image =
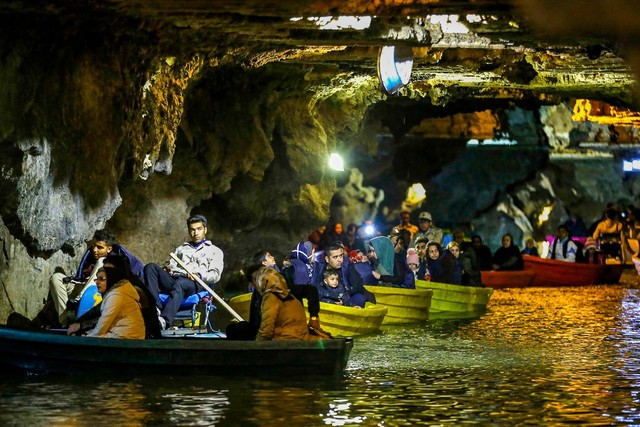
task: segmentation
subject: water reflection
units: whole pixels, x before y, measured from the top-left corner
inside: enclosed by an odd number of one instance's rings
[[[631,286],[595,286],[580,288],[498,290],[494,293],[487,313],[476,319],[436,321],[404,327],[388,327],[382,333],[356,339],[348,370],[343,377],[296,377],[264,378],[192,376],[186,378],[161,375],[124,381],[110,378],[8,377],[0,385],[0,423],[29,425],[196,425],[291,426],[304,425],[374,425],[397,426],[422,424],[453,425],[467,424],[512,425],[606,424],[617,425],[639,424],[640,374],[640,292]]]

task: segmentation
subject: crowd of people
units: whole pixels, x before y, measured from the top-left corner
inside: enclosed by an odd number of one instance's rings
[[[424,211],[418,214],[418,226],[411,224],[409,211],[402,211],[399,223],[385,236],[368,229],[371,224],[348,224],[343,234],[342,224],[337,223],[311,234],[308,240],[297,243],[279,265],[267,247],[254,255],[244,271],[252,295],[249,321],[230,325],[227,334],[230,338],[264,340],[315,339],[331,337],[320,327],[319,302],[362,308],[377,301],[364,285],[415,288],[416,279],[467,286],[482,286],[481,270],[520,270],[524,268],[523,255],[539,256],[537,243],[530,237],[521,251],[510,233],[503,234],[500,247],[493,253],[478,234],[467,240],[463,231],[454,230],[447,245],[443,246],[444,231],[435,226],[431,213]],[[75,274],[68,276],[58,271],[50,278],[50,297],[42,311],[29,325],[38,328],[63,327],[70,334],[85,334],[90,336],[135,339],[160,337],[162,329],[172,328],[180,306],[186,297],[213,287],[220,280],[224,266],[223,251],[207,239],[207,219],[200,214],[186,219],[190,240],[176,248],[174,255],[166,265],[144,264],[119,244],[110,232],[102,230],[95,233],[92,247],[85,253]],[[548,250],[547,258],[570,262],[605,263],[608,256],[621,256],[621,243],[629,236],[637,237],[636,210],[629,206],[623,215],[609,206],[584,244],[571,238],[574,217],[557,227],[557,233]],[[102,298],[101,303],[77,318],[73,316],[84,293],[94,281]],[[307,300],[308,322],[302,303]]]

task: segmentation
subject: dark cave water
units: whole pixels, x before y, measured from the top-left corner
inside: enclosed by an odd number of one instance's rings
[[[636,283],[623,285],[548,289],[538,288],[494,291],[487,314],[477,319],[440,321],[405,327],[390,327],[376,335],[356,338],[347,373],[337,378],[331,377],[230,378],[195,375],[187,378],[167,375],[129,379],[23,376],[4,377],[0,388],[0,422],[6,425],[253,425],[257,426],[348,425],[557,425],[564,424],[631,425],[640,423],[640,291]]]

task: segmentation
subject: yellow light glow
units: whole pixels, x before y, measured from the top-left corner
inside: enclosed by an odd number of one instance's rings
[[[415,183],[410,187],[409,187],[407,191],[406,202],[409,205],[416,205],[426,199],[426,191],[421,183]]]
[[[544,207],[538,218],[538,226],[540,226],[546,222],[549,218],[549,216],[552,210],[553,210],[553,205]]]
[[[576,99],[573,109],[572,121],[589,121],[604,125],[612,125],[640,127],[640,112],[621,107],[614,106],[600,101],[593,101],[586,99]]]
[[[328,162],[329,167],[334,170],[339,171],[344,171],[344,161],[342,157],[337,153],[331,153]]]

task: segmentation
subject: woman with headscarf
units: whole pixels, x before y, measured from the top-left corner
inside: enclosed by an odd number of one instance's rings
[[[89,332],[87,336],[110,338],[145,339],[145,327],[140,304],[140,296],[127,277],[126,271],[113,267],[104,267],[99,269],[95,280],[99,291],[103,297],[100,316],[96,327]]]
[[[380,286],[399,287],[403,287],[405,283],[405,278],[407,270],[406,259],[403,253],[396,253],[392,241],[386,236],[373,237],[369,242],[369,249],[368,258],[371,260],[374,271],[372,273],[374,277],[378,280]]]
[[[496,250],[493,256],[492,264],[493,270],[523,270],[524,266],[523,259],[520,250],[513,242],[513,238],[511,234],[507,233],[502,236],[502,246]]]
[[[431,281],[441,283],[455,284],[454,281],[455,268],[456,268],[454,255],[449,251],[445,250],[443,251],[441,246],[438,242],[432,241],[427,242],[427,265],[431,275]]]
[[[262,297],[261,314],[261,323],[255,340],[303,340],[320,339],[315,335],[311,335],[308,328],[305,311],[301,302],[292,295],[283,276],[272,268],[261,267],[255,274],[254,282],[256,289]]]
[[[285,267],[283,274],[290,285],[307,285],[312,283],[312,279],[314,266],[314,251],[313,244],[309,241],[305,241],[297,244],[290,254],[289,266]]]

